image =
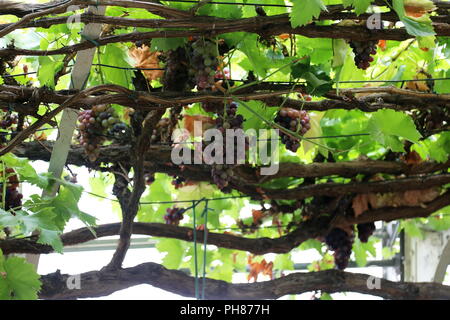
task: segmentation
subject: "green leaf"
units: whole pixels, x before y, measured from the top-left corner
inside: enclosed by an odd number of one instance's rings
[[[173,187],[172,189],[171,184],[172,178],[164,174],[158,173],[155,176],[155,181],[150,185],[148,189],[148,193],[144,194],[141,198],[141,202],[166,201],[171,201],[172,199]],[[146,204],[141,206],[137,216],[139,222],[163,222],[163,217],[167,209],[173,205],[171,204],[148,205]]]
[[[346,7],[351,6],[355,8],[355,12],[359,15],[366,12],[368,8],[371,4],[373,0],[343,0],[343,5]]]
[[[409,219],[407,220],[402,220],[401,223],[401,228],[403,228],[407,234],[408,235],[412,237],[417,237],[423,239],[424,237],[422,230],[420,229],[416,220],[414,219]]]
[[[37,242],[37,243],[46,244],[50,245],[56,252],[61,253],[63,252],[63,244],[60,237],[61,233],[60,231],[50,230],[40,228],[39,238]]]
[[[428,226],[434,230],[438,231],[442,231],[450,229],[450,206],[448,206],[444,208],[439,210],[438,214],[432,216],[428,218],[427,226]]]
[[[35,185],[43,189],[47,188],[49,184],[50,178],[50,174],[48,173],[41,174],[37,174],[34,168],[29,163],[28,159],[16,157],[13,153],[8,153],[1,157],[1,160],[4,161],[7,167],[10,167],[15,169],[21,181],[25,181]]]
[[[250,111],[246,108],[242,107],[237,108],[237,113],[243,116],[245,120],[243,127],[244,132],[249,129],[254,129],[258,132],[259,129],[268,129],[268,125],[257,117]],[[277,110],[276,108],[268,107],[260,101],[251,100],[246,103],[251,109],[259,114],[267,120],[271,122]]]
[[[332,296],[328,293],[322,293],[320,297],[320,300],[333,300]]]
[[[410,117],[402,112],[398,112],[390,109],[382,109],[373,114],[368,123],[368,130],[374,140],[396,152],[403,152],[404,150],[403,145],[399,138],[403,138],[415,143],[418,143],[421,136]]]
[[[244,69],[249,70],[253,70],[261,77],[265,77],[267,73],[270,68],[275,68],[278,60],[272,59],[266,56],[262,50],[257,46],[258,42],[258,36],[255,34],[247,34],[244,39],[241,40],[237,46],[238,49],[246,55],[248,59],[245,59],[239,63]]]
[[[165,51],[174,50],[185,45],[187,42],[187,38],[156,38],[151,40],[151,51]]]
[[[34,231],[39,231],[39,236],[38,243],[47,244],[52,246],[54,250],[60,253],[62,252],[63,246],[60,237],[62,230],[57,224],[56,214],[51,207],[45,207],[37,213],[29,215],[24,210],[16,210],[14,216],[9,212],[0,209],[0,224],[4,227],[19,228],[23,234],[29,234]]]
[[[316,249],[320,255],[321,253],[322,255],[322,249],[323,243],[317,240],[313,239],[309,239],[305,241],[299,246],[300,251],[301,250],[302,250]]]
[[[450,147],[450,132],[446,131],[448,132],[443,132],[437,135],[432,136],[423,141],[423,145],[424,145],[426,150],[430,157],[432,159],[439,162],[444,162],[449,159]]]
[[[322,0],[294,0],[292,10],[290,15],[291,23],[292,27],[296,27],[303,26],[311,22],[314,18],[318,18],[322,10],[328,11]]]
[[[42,86],[46,86],[52,89],[56,88],[55,87],[54,77],[56,72],[55,67],[55,61],[51,58],[47,56],[42,56],[38,58],[39,62],[39,67],[37,76],[39,81]]]
[[[41,283],[39,280],[39,275],[36,273],[34,265],[26,262],[24,258],[16,257],[12,257],[5,259],[0,249],[0,300],[33,300],[37,299],[37,293],[41,287]]]
[[[107,184],[108,175],[100,173],[98,176],[89,178],[89,182],[91,190],[91,192],[104,197],[107,197],[106,189],[108,188],[108,182]],[[100,201],[103,198],[99,198]]]
[[[361,267],[365,266],[367,263],[367,258],[369,252],[372,256],[376,256],[375,243],[375,242],[371,237],[367,243],[363,243],[357,238],[354,243],[352,248],[355,255],[355,259],[358,266]]]
[[[450,81],[448,80],[436,80],[435,83],[434,89],[437,94],[446,94],[450,93]],[[450,69],[445,72],[446,71],[442,71],[439,75],[439,77],[444,78],[450,78]],[[450,47],[450,43],[448,46]]]
[[[309,72],[311,68],[310,65],[311,61],[310,56],[307,56],[291,66],[291,75],[294,79],[298,79],[303,77],[302,76],[306,73]]]
[[[100,57],[99,63],[105,64],[113,66],[124,67],[130,67],[130,64],[127,62],[128,58],[126,54],[127,50],[119,45],[113,44],[109,44],[104,47],[103,53]],[[99,67],[99,70],[103,73],[105,82],[114,84],[122,86],[126,88],[130,87],[132,77],[132,73],[130,70],[126,70],[114,68],[104,67]]]
[[[311,65],[310,56],[299,61],[295,64],[291,66],[291,76],[295,79],[301,78],[307,81],[307,85],[306,89],[307,93],[312,94],[316,96],[320,96],[332,89],[332,82],[329,76],[319,67],[315,65]]]
[[[167,253],[163,259],[162,263],[166,268],[171,269],[178,269],[183,260],[185,253],[185,246],[183,242],[179,240],[173,239],[160,239],[156,246],[157,250],[162,253],[167,251]]]
[[[275,257],[273,269],[276,270],[294,270],[294,264],[291,258],[291,256],[288,252],[288,254],[279,254]]]
[[[54,207],[57,214],[57,220],[60,226],[64,226],[67,221],[71,218],[77,218],[83,222],[87,226],[93,226],[96,222],[96,218],[80,210],[78,206],[78,203],[81,197],[82,187],[65,181],[60,180],[61,186],[57,196],[51,199],[50,205]]]
[[[342,39],[333,39],[333,65],[332,63],[333,68],[336,68],[344,65],[345,60],[348,50],[348,45],[346,41]]]

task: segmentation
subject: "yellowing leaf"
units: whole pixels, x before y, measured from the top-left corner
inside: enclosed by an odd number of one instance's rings
[[[130,56],[136,61],[134,66],[137,68],[148,69],[157,69],[161,68],[159,64],[159,60],[158,57],[162,54],[156,50],[152,52],[148,46],[143,45],[142,47],[135,47],[129,50]],[[162,77],[165,71],[162,70],[143,70],[144,75],[149,81],[158,79]]]

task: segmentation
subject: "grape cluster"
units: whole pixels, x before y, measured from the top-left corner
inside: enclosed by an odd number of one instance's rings
[[[7,113],[0,122],[0,127],[3,129],[8,129],[18,122],[18,119],[17,114],[11,113]]]
[[[155,180],[155,175],[151,173],[148,173],[144,175],[144,178],[146,185],[151,185]]]
[[[218,69],[215,74],[215,80],[223,80],[227,79],[229,80],[231,79],[230,72],[229,68],[225,67],[223,68],[218,68]]]
[[[191,47],[192,49],[190,53],[190,64],[189,75],[195,79],[195,83],[197,86],[198,90],[203,90],[210,89],[214,86],[215,82],[216,69],[217,69],[219,63],[217,58],[219,54],[217,48],[216,43],[210,40],[204,39],[203,38],[197,40],[192,43]]]
[[[167,142],[170,137],[169,127],[170,123],[170,119],[168,118],[161,118],[153,130],[151,137],[151,143],[163,142]]]
[[[18,191],[19,182],[18,178],[13,168],[6,168],[5,172],[7,176],[6,190],[5,195],[5,200],[4,209],[7,211],[11,209],[20,209],[22,205],[22,201],[23,195]],[[0,183],[0,189],[3,193],[3,185],[4,184]]]
[[[357,227],[358,233],[358,237],[361,242],[366,243],[371,235],[372,235],[376,228],[374,223],[372,222],[368,223],[358,224]]]
[[[183,91],[192,89],[193,83],[189,83],[189,77],[190,79],[189,70],[190,70],[189,66],[190,64],[188,54],[185,48],[180,47],[175,50],[170,50],[165,54],[166,58],[166,65],[164,75],[162,81],[165,90],[170,91]]]
[[[178,189],[182,187],[183,187],[186,182],[186,179],[184,177],[178,176],[173,176],[172,185],[176,188],[174,189]]]
[[[234,175],[232,167],[228,165],[220,164],[213,164],[212,166],[211,173],[213,180],[213,181],[222,191],[226,191],[225,187],[228,187],[229,182],[233,177]]]
[[[223,110],[224,104],[223,102],[217,101],[205,101],[207,102],[202,102],[201,106],[206,112],[210,112],[217,113],[221,111],[219,110]]]
[[[216,119],[216,128],[222,132],[224,144],[223,145],[223,151],[222,156],[225,162],[227,156],[226,139],[226,130],[230,129],[235,130],[242,129],[243,125],[244,119],[242,115],[236,115],[238,106],[237,102],[232,102],[226,105],[225,109],[225,113],[224,117],[220,117]],[[233,165],[223,164],[216,164],[218,163],[212,165],[212,169],[211,172],[214,183],[223,191],[227,191],[225,188],[228,186],[229,182],[233,176]],[[236,146],[238,137],[235,137],[234,155],[233,158],[237,164],[237,155],[238,147]],[[245,148],[248,149],[248,141],[245,137]]]
[[[413,110],[412,116],[415,122],[416,126],[420,133],[424,136],[429,136],[445,128],[448,123],[450,123],[450,108],[443,108],[438,106],[434,106],[430,105],[427,109]]]
[[[108,138],[110,138],[114,141],[118,142],[119,143],[126,143],[130,141],[132,133],[131,132],[131,128],[124,123],[122,122],[118,122],[113,124],[113,126],[108,129],[107,134]]]
[[[96,160],[99,154],[99,148],[106,139],[108,133],[115,136],[124,131],[124,124],[120,122],[115,110],[107,105],[98,105],[89,110],[81,111],[78,118],[79,142],[84,148],[87,155],[92,162]]]
[[[356,66],[360,69],[365,70],[370,67],[370,63],[374,61],[374,58],[370,55],[375,55],[377,51],[376,48],[378,41],[367,41],[363,42],[351,41],[350,45],[355,55],[354,61]]]
[[[6,137],[9,133],[14,131],[15,130],[14,126],[18,124],[18,119],[17,114],[16,114],[8,112],[2,116],[2,120],[0,120],[0,129],[2,129],[9,132],[1,132],[0,135],[0,144],[6,143],[8,140]]]
[[[348,265],[348,264],[352,250],[352,245],[354,240],[354,236],[339,228],[334,228],[329,232],[325,238],[325,242],[330,249],[334,251],[334,258],[336,267],[340,270],[344,270]]]
[[[302,110],[301,111],[289,108],[281,108],[274,120],[277,123],[283,127],[299,134],[304,135],[311,127],[310,123],[310,119],[306,111]],[[283,132],[280,132],[281,140],[288,150],[289,150],[295,153],[300,146],[300,141]]]
[[[166,222],[166,224],[175,225],[179,225],[179,223],[183,218],[184,217],[183,214],[185,211],[185,209],[174,207],[170,208],[167,208],[166,212],[167,212],[164,216],[164,218]]]

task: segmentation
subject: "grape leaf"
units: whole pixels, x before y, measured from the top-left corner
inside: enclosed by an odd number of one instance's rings
[[[427,152],[431,158],[439,162],[444,162],[448,160],[450,151],[450,132],[446,131],[448,132],[443,132],[438,135],[437,140],[435,135],[423,141],[423,143]]]
[[[415,143],[418,143],[421,136],[417,130],[411,118],[406,114],[389,109],[382,109],[373,114],[368,123],[368,130],[374,140],[396,152],[403,152],[404,150],[403,145],[399,138],[403,138]]]
[[[34,168],[29,163],[28,159],[20,158],[17,157],[11,153],[8,153],[1,157],[1,160],[4,161],[7,167],[14,168],[18,175],[19,175],[20,181],[24,182],[25,181],[35,185],[43,189],[47,188],[49,184],[50,178],[50,173],[37,174]]]
[[[367,258],[369,252],[374,258],[376,256],[375,245],[374,247],[375,240],[371,239],[366,243],[361,242],[358,238],[356,238],[352,248],[355,255],[355,259],[358,266],[360,267],[364,267],[367,263]]]
[[[38,243],[47,244],[51,245],[55,251],[62,253],[63,246],[59,236],[62,232],[62,228],[56,225],[56,214],[51,207],[46,207],[37,213],[29,215],[24,210],[16,210],[14,215],[1,209],[0,210],[0,224],[4,227],[20,228],[23,234],[28,234],[35,230],[39,231],[39,236]]]
[[[268,125],[257,117],[250,111],[246,108],[242,107],[237,108],[237,113],[243,116],[245,120],[243,127],[244,132],[249,129],[255,129],[257,134],[259,129],[269,129]],[[275,108],[268,107],[260,101],[251,100],[253,101],[247,101],[246,105],[263,117],[265,120],[271,121],[277,111]]]
[[[185,253],[185,246],[183,242],[179,240],[175,239],[169,239],[165,238],[160,240],[159,240],[156,246],[157,250],[162,253],[167,251],[167,253],[163,259],[162,263],[166,268],[171,269],[178,269],[183,260]]]
[[[100,62],[99,63],[105,64],[113,66],[124,67],[131,67],[127,61],[126,50],[114,44],[109,44],[105,46]],[[104,67],[100,67],[101,72],[104,74],[104,78],[107,83],[111,83],[123,86],[124,87],[129,88],[130,86],[132,76],[132,72],[128,70],[124,70],[115,68]]]
[[[42,86],[46,86],[52,89],[56,88],[55,87],[54,76],[56,72],[55,67],[55,61],[53,61],[51,57],[46,56],[38,57],[39,61],[39,69],[37,75],[39,81],[41,85]]]
[[[290,15],[291,23],[292,27],[296,27],[303,26],[311,22],[313,18],[318,18],[322,10],[328,11],[322,0],[294,0],[292,10]]]
[[[418,224],[418,220],[414,219],[408,219],[406,220],[402,220],[400,223],[401,228],[405,230],[406,234],[410,236],[411,237],[417,237],[423,240],[424,236],[424,235]]]
[[[151,51],[165,51],[174,50],[185,45],[187,43],[187,39],[185,38],[156,38],[151,40]]]
[[[431,18],[430,20],[429,15],[425,15],[420,18],[412,18],[406,15],[404,4],[403,0],[393,0],[393,7],[402,22],[405,26],[406,30],[410,35],[423,37],[427,36],[431,36],[436,34],[431,23]]]
[[[70,218],[77,218],[83,222],[88,227],[95,225],[96,221],[96,218],[80,210],[78,206],[78,203],[81,197],[82,192],[83,188],[80,186],[71,183],[64,180],[56,179],[61,185],[58,195],[52,198],[50,202],[46,205],[53,207],[57,213],[55,220],[57,225],[62,229],[65,224]],[[41,207],[38,209],[42,209],[42,205]]]
[[[41,283],[39,280],[39,276],[36,272],[33,264],[27,263],[24,258],[16,257],[11,257],[7,259],[4,257],[2,252],[0,249],[0,300],[33,300],[37,299],[37,293],[41,287]]]
[[[346,7],[351,6],[355,8],[355,11],[357,15],[359,15],[366,12],[368,8],[371,4],[373,0],[343,0],[343,5]]]
[[[294,266],[293,262],[291,258],[291,254],[287,253],[288,254],[279,254],[275,257],[274,264],[273,268],[276,270],[294,270]]]

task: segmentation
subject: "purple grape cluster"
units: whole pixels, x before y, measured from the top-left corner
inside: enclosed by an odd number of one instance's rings
[[[218,187],[220,189],[223,191],[229,185],[229,181],[233,178],[234,175],[232,167],[230,165],[218,164],[213,164],[212,166],[211,173],[213,180],[213,181]]]
[[[351,255],[353,242],[354,240],[354,236],[349,234],[345,231],[339,228],[334,228],[329,232],[325,238],[325,242],[330,249],[334,251],[334,258],[336,267],[340,270],[344,270],[348,265],[349,260]]]
[[[365,70],[370,67],[370,63],[374,61],[374,58],[370,55],[374,55],[378,52],[376,47],[378,42],[376,41],[368,41],[362,42],[352,41],[349,43],[355,55],[354,59],[355,65],[360,69]]]
[[[357,225],[358,235],[359,240],[364,243],[366,243],[371,235],[372,235],[376,228],[375,225],[375,223],[371,222],[370,223],[366,223],[360,224]]]
[[[206,90],[210,89],[214,86],[215,82],[216,69],[217,69],[219,63],[218,58],[219,54],[218,52],[216,43],[212,41],[207,39],[201,38],[193,42],[191,46],[190,59],[190,65],[189,74],[191,78],[195,79],[195,83],[197,86],[198,90]]]
[[[15,209],[21,208],[22,204],[23,194],[20,193],[17,188],[13,187],[7,187],[6,189],[5,204],[5,210],[7,211],[14,208]]]
[[[185,211],[185,209],[174,207],[170,208],[167,208],[166,213],[164,216],[164,220],[166,221],[166,224],[175,225],[179,225],[179,222],[183,219],[184,215],[183,214]]]
[[[225,113],[224,117],[220,117],[216,119],[216,128],[222,132],[224,144],[223,145],[223,154],[224,163],[227,155],[226,140],[226,130],[230,129],[233,130],[243,129],[243,123],[245,120],[242,115],[236,115],[238,106],[237,102],[232,102],[226,105],[225,109]],[[211,172],[214,183],[223,191],[228,186],[229,182],[233,176],[233,165],[229,164],[213,164]],[[237,155],[238,147],[236,146],[237,142],[237,136],[234,142],[235,143],[234,152],[235,152],[234,157],[235,163],[237,163]],[[246,149],[248,148],[248,141],[245,137]]]
[[[0,127],[3,129],[8,129],[18,122],[18,119],[17,114],[9,113],[7,113],[0,122]]]
[[[107,105],[98,105],[89,110],[80,111],[78,119],[79,123],[78,126],[79,134],[78,138],[80,143],[84,148],[89,160],[93,162],[97,159],[100,152],[99,148],[107,138],[106,133],[115,133],[117,131],[122,131],[124,124],[120,122],[115,110]]]
[[[151,137],[151,143],[166,142],[167,142],[171,139],[170,126],[170,119],[168,118],[161,118],[153,130]]]
[[[152,173],[146,173],[144,176],[144,178],[146,185],[151,185],[155,180],[155,175]]]
[[[289,108],[281,108],[275,117],[274,121],[283,127],[299,134],[303,135],[311,128],[309,116],[306,111],[302,110],[297,110]],[[300,146],[300,141],[283,132],[280,131],[281,141],[289,151],[296,152]]]
[[[182,187],[183,187],[186,181],[187,180],[183,177],[179,176],[173,176],[172,185],[176,188],[174,189],[178,189]]]
[[[7,176],[6,190],[5,195],[5,200],[4,209],[7,211],[11,209],[20,209],[22,205],[23,194],[18,191],[19,183],[18,176],[13,168],[6,168],[5,172]],[[3,185],[4,184],[0,183],[0,190],[3,191]],[[1,198],[1,193],[0,196]]]
[[[12,132],[16,130],[16,126],[18,122],[18,119],[17,114],[13,114],[13,113],[8,112],[2,116],[2,120],[0,122],[0,128],[6,131]],[[2,145],[8,141],[9,140],[5,137],[9,135],[9,133],[5,132],[1,132],[0,135],[0,145]]]

